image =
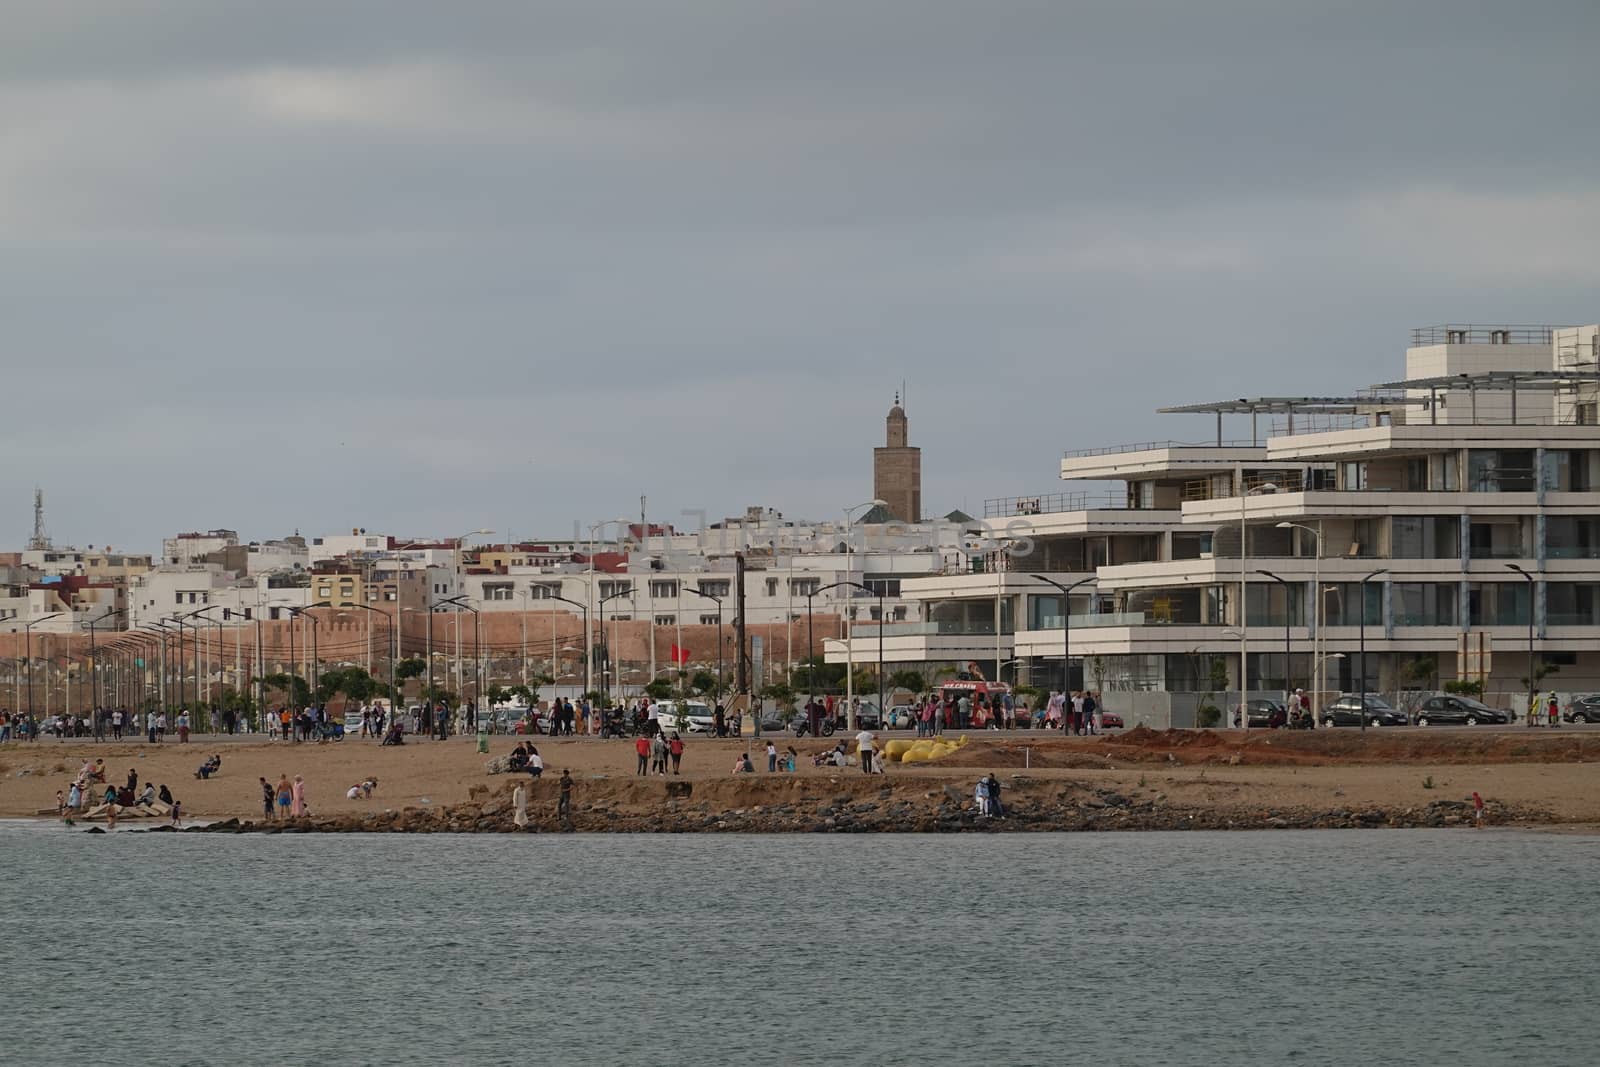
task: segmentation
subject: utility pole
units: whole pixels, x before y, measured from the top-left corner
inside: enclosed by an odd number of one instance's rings
[[[750,666],[746,654],[746,559],[743,551],[735,553],[735,616],[734,625],[737,648],[736,659],[736,694],[746,698],[747,704],[750,692]]]

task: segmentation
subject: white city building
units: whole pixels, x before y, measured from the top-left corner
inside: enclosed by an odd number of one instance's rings
[[[1063,480],[1121,483],[1109,500],[1075,496],[991,500],[984,516],[996,542],[981,571],[905,582],[903,594],[925,602],[926,622],[884,630],[885,658],[893,666],[972,665],[1041,686],[1061,686],[1063,645],[1070,640],[1071,685],[1105,689],[1109,706],[1132,707],[1153,724],[1185,724],[1217,661],[1226,666],[1227,688],[1255,693],[1279,696],[1287,685],[1322,692],[1423,690],[1456,678],[1484,680],[1487,703],[1522,708],[1531,646],[1543,687],[1571,694],[1600,690],[1600,432],[1595,408],[1600,377],[1600,328],[1451,326],[1416,331],[1403,378],[1340,397],[1258,397],[1162,409],[1215,420],[1216,434],[1207,443],[1157,442],[1068,453],[1059,465]],[[856,661],[877,657],[877,627],[857,626],[851,648]],[[1063,633],[1059,593],[1044,580],[1077,587]],[[1230,442],[1224,420],[1249,419],[1250,438]]]

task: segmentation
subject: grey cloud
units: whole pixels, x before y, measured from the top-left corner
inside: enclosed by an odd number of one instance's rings
[[[936,0],[805,3],[131,3],[0,4],[9,31],[0,40],[0,311],[8,325],[7,395],[25,398],[0,428],[0,497],[17,509],[10,540],[25,536],[27,490],[44,482],[62,536],[149,544],[170,528],[230,523],[261,537],[295,526],[441,529],[481,507],[528,533],[622,510],[643,490],[666,511],[765,504],[823,516],[870,493],[869,462],[890,394],[905,377],[932,510],[1050,488],[1061,448],[1159,436],[1204,437],[1207,427],[1151,414],[1156,405],[1220,393],[1340,390],[1394,375],[1408,325],[1458,318],[1592,320],[1600,185],[1592,127],[1594,4],[976,3]]]

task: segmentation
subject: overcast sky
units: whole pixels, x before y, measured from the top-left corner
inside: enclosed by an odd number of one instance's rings
[[[895,389],[906,379],[912,442],[922,447],[927,511],[980,511],[985,497],[1055,491],[1060,450],[1157,438],[1204,439],[1205,418],[1155,415],[1156,406],[1246,395],[1340,392],[1400,376],[1410,327],[1447,321],[1592,322],[1600,318],[1600,4],[1475,2],[822,0],[225,2],[0,2],[0,319],[4,325],[0,547],[20,547],[31,531],[31,488],[43,485],[56,540],[148,551],[176,530],[231,526],[249,539],[349,529],[450,536],[480,526],[519,536],[569,534],[574,522],[633,514],[647,492],[653,521],[758,504],[821,519],[872,496],[870,459]]]

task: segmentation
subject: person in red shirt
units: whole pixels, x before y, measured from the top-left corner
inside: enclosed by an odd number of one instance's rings
[[[641,775],[646,775],[650,748],[650,741],[642,734],[636,738],[635,747],[638,761],[636,774]]]
[[[669,744],[669,749],[672,765],[672,772],[675,776],[680,773],[680,765],[685,746],[680,736],[675,733]]]
[[[1482,825],[1485,814],[1485,804],[1480,794],[1474,790],[1472,797],[1474,808],[1474,826],[1478,827]]]

